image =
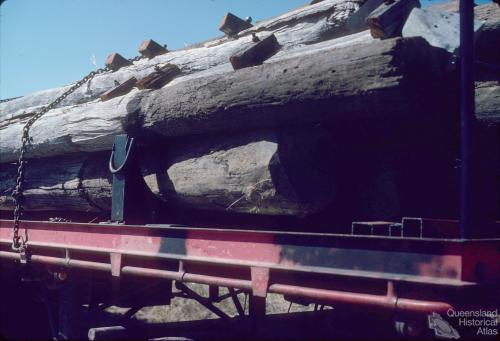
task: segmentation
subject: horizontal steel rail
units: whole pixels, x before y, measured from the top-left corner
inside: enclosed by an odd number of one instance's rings
[[[453,306],[446,302],[398,298],[392,289],[392,282],[388,282],[388,290],[387,295],[378,295],[312,288],[300,286],[274,283],[268,287],[267,292],[306,299],[316,302],[331,304],[342,304],[384,309],[385,310],[418,313],[445,312]],[[121,267],[121,274],[128,275],[173,280],[180,282],[203,284],[241,289],[248,291],[253,289],[252,281],[239,279],[204,275],[175,271],[128,266]],[[35,263],[76,268],[111,272],[112,268],[110,264],[45,256],[33,255],[31,261]],[[18,255],[13,252],[0,251],[0,258],[18,259]]]

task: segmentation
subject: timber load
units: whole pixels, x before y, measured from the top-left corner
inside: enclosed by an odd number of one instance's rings
[[[107,163],[116,134],[128,134],[136,139],[134,162],[137,183],[155,206],[198,212],[323,219],[324,215],[335,215],[349,220],[392,218],[415,215],[455,219],[458,213],[458,180],[456,163],[459,130],[458,71],[452,57],[459,47],[453,44],[453,37],[444,43],[439,37],[456,25],[451,8],[421,8],[416,0],[400,0],[390,3],[379,0],[324,0],[253,25],[228,13],[220,26],[226,36],[172,52],[149,39],[139,47],[143,57],[130,61],[115,53],[107,61],[113,71],[100,74],[34,123],[30,131],[24,187],[24,211],[105,213],[111,211],[112,179]],[[477,185],[485,196],[498,199],[500,187],[498,154],[500,117],[499,50],[500,8],[495,3],[476,7],[478,71],[476,98],[477,128],[481,133],[477,148],[485,156],[478,175],[485,182]],[[22,130],[32,114],[56,98],[69,87],[43,91],[0,103],[0,209],[5,215],[15,207],[11,194],[15,185]],[[499,207],[483,207],[485,216],[498,219]],[[432,29],[434,21],[445,17],[446,26],[439,22]]]

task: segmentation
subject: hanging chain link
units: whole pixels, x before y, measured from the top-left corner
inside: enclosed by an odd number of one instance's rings
[[[23,188],[26,162],[25,157],[30,140],[29,132],[32,124],[49,111],[53,109],[61,103],[67,97],[87,82],[89,82],[96,75],[108,71],[107,67],[91,72],[86,76],[72,86],[66,91],[52,102],[46,106],[41,108],[39,112],[34,112],[32,117],[28,121],[23,128],[22,135],[22,141],[18,163],[16,184],[12,194],[15,204],[14,213],[13,236],[12,249],[21,253],[22,256],[25,255],[27,246],[28,236],[27,228],[24,232],[24,236],[19,236],[20,221],[22,216],[23,206],[22,208],[23,198]]]
[[[23,201],[23,189],[26,161],[25,156],[30,140],[29,132],[32,125],[42,116],[59,105],[64,99],[86,83],[90,86],[90,82],[95,75],[110,71],[110,69],[107,65],[105,68],[101,68],[91,72],[86,76],[72,86],[66,91],[47,106],[42,107],[40,111],[33,113],[33,115],[28,121],[23,128],[22,137],[22,143],[19,156],[16,183],[15,187],[11,195],[13,197],[15,204],[14,213],[13,236],[12,249],[21,253],[21,259],[26,259],[26,252],[28,237],[28,232],[26,228],[23,236],[19,236],[19,228],[23,209],[22,205]],[[144,58],[142,55],[127,59],[132,63],[140,60]]]

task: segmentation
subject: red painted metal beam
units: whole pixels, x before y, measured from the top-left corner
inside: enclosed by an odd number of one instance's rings
[[[340,304],[378,308],[394,311],[417,313],[426,313],[437,312],[443,313],[453,307],[449,303],[437,301],[417,300],[378,295],[330,290],[303,287],[280,284],[272,284],[269,288],[269,292],[289,296],[294,296],[303,298],[318,302],[336,304]]]
[[[275,283],[268,286],[268,292],[290,296],[294,296],[315,302],[377,308],[393,311],[417,313],[445,312],[453,307],[449,303],[436,301],[416,300],[396,297],[393,292],[391,283],[386,296],[352,292],[313,288]],[[120,269],[122,274],[145,277],[168,279],[183,282],[188,282],[242,289],[249,291],[253,290],[252,280],[247,280],[181,272],[137,267],[133,266],[125,266]],[[111,272],[111,264],[45,256],[33,255],[31,261],[35,263],[67,267]],[[0,251],[0,258],[18,259],[18,254],[11,252]]]

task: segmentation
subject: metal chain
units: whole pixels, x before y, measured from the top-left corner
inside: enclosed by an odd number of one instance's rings
[[[11,101],[22,97],[23,96],[19,96],[17,97],[9,98],[0,100],[0,104],[3,103]]]
[[[21,254],[25,254],[28,240],[28,234],[26,228],[24,232],[24,236],[20,236],[19,233],[20,221],[22,216],[23,188],[26,162],[25,157],[30,140],[29,133],[30,129],[34,123],[36,121],[45,114],[60,104],[64,99],[90,80],[96,75],[108,71],[107,67],[93,71],[76,83],[61,95],[48,105],[42,108],[39,112],[34,112],[32,117],[28,121],[23,128],[22,137],[22,143],[18,163],[16,184],[12,194],[15,204],[14,214],[13,235],[12,249],[21,253]]]
[[[91,81],[95,75],[104,73],[110,70],[108,66],[104,67],[91,72],[86,76],[72,86],[66,91],[47,106],[43,107],[30,118],[23,128],[22,141],[18,163],[18,168],[17,172],[16,185],[11,195],[15,202],[14,214],[13,235],[12,249],[21,253],[21,254],[25,254],[28,240],[28,234],[26,228],[23,238],[19,234],[20,220],[21,220],[23,208],[22,206],[23,196],[24,172],[26,163],[25,156],[28,145],[30,142],[29,132],[31,127],[38,119],[61,103],[64,99],[78,89],[84,84]],[[144,58],[142,55],[127,59],[131,62],[134,62]],[[8,101],[13,99],[2,100],[4,101]]]

